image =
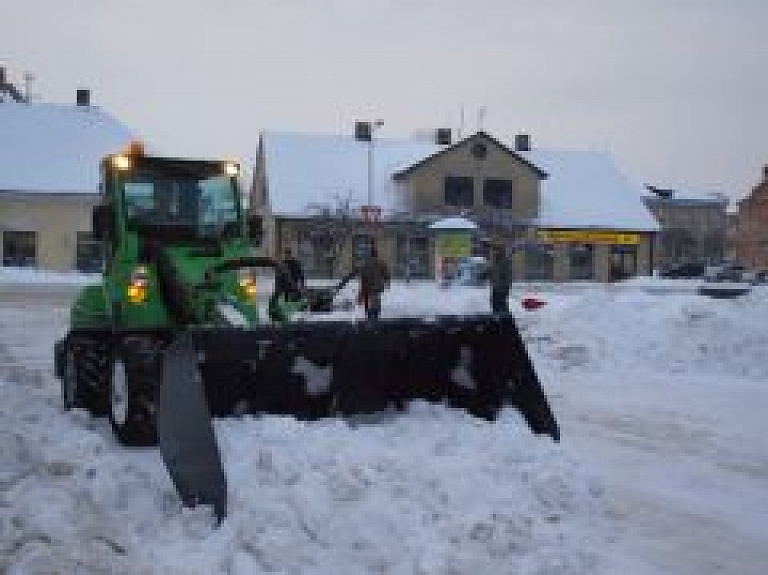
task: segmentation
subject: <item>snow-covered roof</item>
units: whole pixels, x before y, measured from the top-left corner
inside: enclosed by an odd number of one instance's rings
[[[541,227],[570,228],[605,228],[636,231],[658,231],[660,226],[643,201],[644,187],[627,179],[616,166],[611,155],[604,152],[533,150],[520,153],[548,173],[549,177],[541,182],[541,202],[538,223]]]
[[[83,106],[60,104],[2,102],[0,106],[0,191],[16,191],[28,193],[98,193],[99,164],[103,156],[123,148],[133,138],[128,128],[96,106]]]
[[[333,208],[338,199],[349,199],[352,207],[368,204],[368,157],[371,143],[355,140],[354,136],[287,133],[263,133],[262,138],[270,206],[273,213],[284,216],[310,215],[312,206],[324,205]],[[658,231],[659,225],[642,200],[644,188],[625,179],[608,153],[535,150],[518,154],[549,175],[541,183],[541,211],[538,223],[545,227],[576,228],[592,227],[639,231]],[[406,211],[404,188],[393,180],[393,175],[446,148],[427,141],[384,139],[376,138],[372,145],[373,204],[381,206],[384,217]]]
[[[436,221],[428,227],[437,230],[473,230],[477,229],[477,225],[473,222],[463,217],[448,217]]]
[[[392,174],[443,148],[429,141],[376,139],[372,143],[358,140],[351,136],[267,132],[262,135],[262,144],[265,158],[270,207],[275,214],[296,216],[309,215],[315,206],[335,206],[339,200],[349,200],[352,208],[368,204],[368,156],[370,151],[372,163],[372,204],[381,207],[384,217],[406,210],[401,188],[392,179]]]
[[[660,188],[650,187],[653,189],[646,188],[644,191],[644,197],[653,201],[661,201],[673,203],[688,204],[718,204],[727,205],[729,201],[728,197],[719,192],[708,192],[695,190],[671,188]],[[655,192],[654,189],[659,191],[660,193]]]

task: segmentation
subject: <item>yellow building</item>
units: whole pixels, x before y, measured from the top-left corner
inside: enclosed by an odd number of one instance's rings
[[[29,103],[12,98],[0,98],[0,255],[3,266],[31,266],[53,270],[72,270],[78,268],[89,271],[98,269],[100,258],[99,247],[90,239],[91,208],[98,201],[99,163],[103,156],[124,147],[132,139],[129,130],[99,108],[91,105],[89,91],[79,90],[76,104]]]
[[[271,254],[292,246],[312,275],[338,274],[356,265],[373,240],[398,277],[434,277],[437,235],[429,226],[441,219],[458,215],[476,225],[472,240],[471,255],[484,255],[491,241],[505,244],[518,280],[605,280],[652,273],[652,238],[659,226],[642,201],[643,188],[623,176],[608,153],[566,152],[531,149],[528,136],[518,136],[511,146],[482,131],[456,142],[373,138],[369,137],[272,133],[261,134],[251,194],[251,208],[264,217],[266,236],[262,250]]]

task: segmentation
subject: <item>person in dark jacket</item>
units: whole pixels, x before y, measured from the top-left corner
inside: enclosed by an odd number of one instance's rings
[[[360,271],[360,300],[365,310],[367,319],[375,319],[379,317],[381,310],[381,293],[389,286],[390,280],[390,272],[387,264],[378,257],[378,253],[375,245],[371,245],[368,257],[365,262]]]
[[[268,306],[269,316],[273,321],[277,321],[280,317],[278,301],[281,296],[287,301],[296,302],[301,298],[305,287],[305,279],[302,265],[293,255],[291,249],[286,248],[282,260],[280,260],[275,268],[275,282],[274,289],[270,298]]]
[[[280,282],[279,291],[286,295],[287,299],[295,300],[299,299],[305,288],[305,279],[302,265],[296,257],[294,257],[290,248],[285,248],[284,255],[276,280]]]
[[[491,289],[491,298],[490,296],[491,309],[493,313],[509,313],[508,302],[509,293],[512,280],[512,272],[510,262],[506,255],[503,245],[495,245],[492,250],[491,264],[489,270],[489,278]]]

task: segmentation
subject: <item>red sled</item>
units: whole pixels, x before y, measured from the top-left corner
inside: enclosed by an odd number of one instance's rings
[[[528,296],[523,299],[521,303],[522,306],[525,310],[530,311],[536,310],[545,305],[545,302],[542,300],[532,296]]]

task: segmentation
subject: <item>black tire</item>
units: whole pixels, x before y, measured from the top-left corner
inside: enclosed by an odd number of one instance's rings
[[[62,399],[64,410],[70,410],[74,408],[83,408],[88,407],[88,400],[86,386],[80,374],[82,365],[80,356],[75,345],[70,342],[66,342],[63,349],[61,383]]]
[[[116,437],[122,444],[130,446],[144,446],[155,445],[157,441],[154,412],[154,383],[151,370],[147,364],[146,358],[141,358],[127,346],[121,346],[114,355],[111,364],[109,384],[109,419]]]

